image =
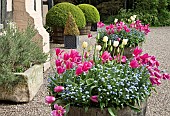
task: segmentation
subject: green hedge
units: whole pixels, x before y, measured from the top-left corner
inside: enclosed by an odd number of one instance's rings
[[[64,28],[65,27],[66,19],[67,21],[67,16],[68,12],[71,12],[75,20],[78,27],[81,28],[85,27],[86,23],[85,17],[83,12],[82,11],[79,7],[67,2],[65,2],[57,4],[51,8],[48,12],[46,16],[46,24],[51,27],[60,27]]]
[[[89,4],[81,4],[77,6],[83,11],[83,12],[85,16],[86,20],[86,22],[93,23],[99,22],[100,20],[100,16],[98,10],[96,9],[97,8]]]

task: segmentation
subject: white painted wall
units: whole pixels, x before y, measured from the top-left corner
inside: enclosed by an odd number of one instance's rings
[[[12,0],[7,0],[7,12],[13,11],[12,10]]]
[[[50,49],[49,40],[49,34],[45,29],[43,26],[42,15],[42,13],[41,2],[42,4],[41,0],[36,0],[36,12],[34,9],[34,0],[25,0],[26,11],[30,14],[30,16],[34,18],[35,28],[38,30],[39,34],[43,37],[43,41],[44,47],[43,45],[43,50],[45,53],[49,53]],[[49,62],[48,62],[44,64],[44,70],[48,69],[50,66],[50,62]],[[49,59],[47,60],[49,61]]]

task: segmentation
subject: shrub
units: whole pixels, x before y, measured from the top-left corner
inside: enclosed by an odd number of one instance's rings
[[[98,10],[96,9],[97,8],[89,4],[81,4],[77,6],[83,11],[83,12],[85,16],[86,20],[86,22],[93,23],[99,22],[100,20],[100,16]]]
[[[65,2],[57,4],[51,8],[48,12],[46,16],[46,21],[47,25],[51,27],[55,27],[55,26],[64,28],[65,27],[66,19],[67,21],[67,16],[68,12],[71,12],[73,16],[75,19],[76,23],[79,28],[81,28],[85,27],[86,23],[85,17],[82,11],[79,7],[72,4],[70,3]]]
[[[68,16],[67,20],[64,31],[64,35],[79,35],[80,33],[74,19],[70,11],[68,14]]]
[[[24,31],[23,32],[18,30],[15,26],[10,26],[14,24],[10,23],[0,36],[0,78],[0,86],[3,85],[7,85],[11,84],[15,82],[18,82],[19,78],[17,78],[14,74],[14,72],[23,72],[33,65],[36,64],[40,64],[45,62],[47,58],[47,55],[44,54],[38,45],[38,44],[32,41],[32,38],[35,36],[36,32],[31,26],[28,26],[26,30]]]

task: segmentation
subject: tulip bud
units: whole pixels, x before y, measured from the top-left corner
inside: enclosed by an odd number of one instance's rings
[[[109,39],[108,45],[111,46],[112,41],[110,40]]]
[[[122,43],[120,46],[121,49],[125,47],[124,46]]]
[[[111,45],[110,50],[111,51],[113,51],[113,47]]]
[[[118,47],[119,43],[119,41],[114,41],[113,44],[114,47]]]
[[[116,19],[115,17],[114,23],[117,23],[118,21],[117,17]]]
[[[62,86],[57,86],[54,88],[54,92],[62,92],[64,89],[64,87]]]
[[[120,50],[118,46],[117,51],[117,53],[120,53]]]
[[[48,104],[50,104],[55,101],[55,97],[51,96],[46,96],[45,98],[45,102]]]
[[[85,48],[83,49],[87,48],[88,44],[88,43],[84,41],[82,45],[82,48]]]
[[[91,95],[90,100],[97,103],[98,101],[98,96],[96,95],[92,96]]]
[[[123,39],[122,43],[123,45],[127,45],[128,39]]]
[[[107,43],[106,42],[108,41],[108,37],[106,36],[103,37],[103,42]]]
[[[100,45],[96,45],[96,50],[99,51],[101,50],[101,46]]]
[[[105,48],[107,48],[107,41],[104,45]]]
[[[88,49],[89,53],[92,49],[92,45],[90,45],[90,47]]]

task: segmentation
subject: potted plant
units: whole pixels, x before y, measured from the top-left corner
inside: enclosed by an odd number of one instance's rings
[[[133,52],[133,59],[127,60],[123,53],[120,53],[120,55],[114,54],[113,58],[109,52],[104,50],[100,45],[96,45],[94,49],[94,54],[86,53],[87,42],[83,42],[82,46],[83,48],[83,52],[82,57],[79,52],[75,50],[71,50],[65,53],[57,47],[56,52],[57,57],[56,62],[56,73],[52,78],[51,76],[49,82],[49,86],[50,95],[45,97],[46,103],[51,104],[52,108],[52,115],[55,116],[67,114],[68,116],[72,116],[74,115],[79,116],[83,115],[90,116],[88,115],[95,116],[116,116],[145,116],[146,109],[147,103],[147,98],[151,95],[151,91],[154,89],[155,85],[160,85],[162,79],[170,79],[170,74],[160,71],[159,67],[159,63],[154,56],[151,56],[147,53],[142,55],[142,49],[136,47]],[[121,46],[125,47],[125,43]],[[136,111],[137,113],[133,112]]]
[[[71,12],[73,16],[78,27],[78,28],[82,29],[81,28],[85,27],[86,23],[85,17],[82,11],[79,7],[67,2],[61,2],[63,3],[59,3],[52,7],[48,12],[46,16],[46,22],[47,26],[52,27],[53,32],[52,39],[53,41],[58,43],[60,44],[64,44],[64,28],[67,20],[67,16],[68,12]]]
[[[43,53],[40,47],[37,42],[33,42],[32,38],[35,36],[36,32],[33,28],[32,26],[28,26],[26,30],[22,31],[19,31],[17,27],[16,27],[14,23],[9,23],[6,29],[4,29],[2,35],[0,35],[0,68],[0,94],[0,100],[9,100],[15,102],[27,102],[31,101],[38,91],[40,87],[43,83],[43,64],[41,63],[45,63],[47,58],[47,55]]]
[[[150,32],[149,25],[150,24],[143,25],[140,20],[135,20],[136,15],[132,16],[131,16],[130,20],[131,22],[130,24],[126,24],[123,22],[122,21],[118,22],[118,19],[115,19],[115,24],[111,24],[105,27],[105,29],[103,29],[104,23],[100,22],[98,22],[98,28],[99,26],[98,32],[98,36],[96,38],[97,43],[104,46],[105,42],[103,42],[103,37],[107,37],[108,39],[108,43],[106,43],[112,45],[105,50],[109,51],[114,49],[111,48],[115,48],[116,43],[118,43],[116,47],[116,49],[121,49],[121,46],[120,46],[123,41],[124,40],[128,41],[127,46],[126,44],[124,53],[128,58],[132,57],[132,53],[134,48],[139,45],[143,43],[145,41],[146,37],[146,35]]]
[[[100,16],[98,11],[97,8],[92,5],[88,4],[79,4],[78,6],[83,12],[85,16],[86,20],[86,27],[85,27],[81,29],[80,30],[80,34],[85,35],[89,33],[91,29],[91,25],[93,24],[94,26],[96,24],[97,26],[97,22],[101,21],[100,20]],[[97,31],[97,27],[96,25],[96,29]]]
[[[67,21],[65,26],[64,33],[64,47],[67,48],[77,48],[79,44],[79,36],[78,36],[80,33],[73,17],[70,11],[68,14],[68,16]]]

